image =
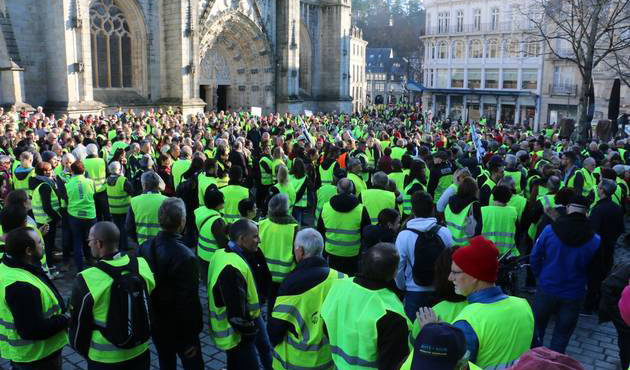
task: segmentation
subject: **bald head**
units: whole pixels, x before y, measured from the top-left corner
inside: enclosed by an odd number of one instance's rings
[[[399,263],[400,257],[394,244],[381,242],[370,248],[361,256],[361,274],[364,276],[377,281],[388,282],[394,279]]]
[[[94,239],[102,242],[104,250],[109,253],[114,252],[118,249],[120,237],[120,232],[117,226],[112,222],[106,221],[97,222],[93,227],[91,231]]]
[[[354,186],[351,180],[347,179],[348,178],[343,178],[338,181],[337,186],[337,190],[338,194],[350,194],[354,193]]]

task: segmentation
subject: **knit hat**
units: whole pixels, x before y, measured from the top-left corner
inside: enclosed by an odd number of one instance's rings
[[[469,240],[469,245],[458,249],[454,252],[452,258],[454,263],[467,274],[477,279],[492,283],[496,281],[498,272],[498,260],[499,252],[495,245],[492,241],[488,240],[482,236],[477,236]]]

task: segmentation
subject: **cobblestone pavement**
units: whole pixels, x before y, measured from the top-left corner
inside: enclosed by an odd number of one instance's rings
[[[620,370],[617,342],[617,335],[612,323],[598,324],[597,316],[580,316],[578,324],[567,349],[567,354],[580,361],[587,370]],[[201,334],[202,354],[207,369],[219,370],[225,368],[226,357],[224,352],[217,349],[211,344],[207,329],[207,308],[208,304],[206,288],[202,286],[200,293],[203,307],[205,328]],[[87,365],[85,360],[68,346],[63,351],[63,370],[87,369]],[[72,280],[69,273],[68,277],[55,281],[63,294],[68,300],[71,294]],[[618,246],[615,255],[615,263],[630,263],[630,249]],[[150,345],[152,369],[158,369],[157,355],[154,345]],[[5,360],[0,359],[0,369],[10,369],[9,363]],[[546,337],[547,345],[551,335],[554,324],[550,323]],[[626,222],[627,227],[630,222]]]

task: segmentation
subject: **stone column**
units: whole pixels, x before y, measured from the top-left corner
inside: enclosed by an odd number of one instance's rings
[[[434,118],[436,114],[436,95],[434,94],[432,94],[432,108],[431,110],[433,113]]]
[[[501,100],[499,96],[497,96],[496,99],[496,116],[495,123],[498,124],[500,120],[501,114]]]
[[[276,105],[279,112],[285,112],[300,113],[302,108],[302,102],[299,96],[299,89],[300,25],[300,4],[299,0],[278,0],[276,3],[276,45],[277,67],[276,71],[277,89]]]
[[[463,96],[463,108],[462,119],[464,123],[466,123],[468,119],[468,115],[467,100],[467,96],[465,93]]]
[[[514,124],[516,124],[520,123],[520,103],[519,98],[520,97],[516,96],[515,107],[515,113]]]
[[[446,118],[449,118],[450,116],[450,101],[451,96],[452,95],[448,94],[446,96]]]

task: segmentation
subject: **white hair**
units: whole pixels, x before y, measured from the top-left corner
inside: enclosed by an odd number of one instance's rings
[[[72,152],[72,153],[77,161],[78,160],[83,161],[87,156],[86,147],[81,144],[79,144]]]
[[[324,241],[322,235],[316,230],[312,228],[308,228],[301,230],[297,233],[294,244],[296,248],[302,248],[306,257],[321,256],[323,249],[324,245]]]
[[[278,193],[272,197],[269,201],[268,206],[268,212],[270,216],[280,217],[288,215],[289,211],[289,199],[287,195],[283,193]]]
[[[93,155],[98,155],[98,148],[96,144],[92,143],[89,143],[86,148],[86,152],[88,156]]]
[[[116,161],[114,161],[110,163],[108,167],[109,172],[113,174],[119,175],[121,172],[122,167],[120,162]]]
[[[75,156],[71,153],[67,153],[62,156],[62,161],[67,161],[71,163],[74,163],[76,160]]]

